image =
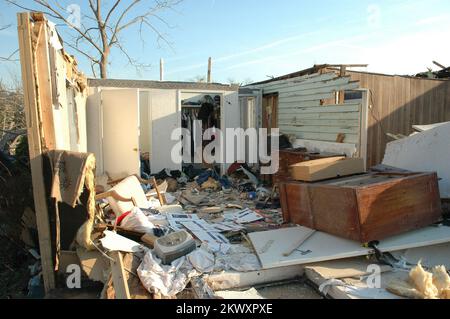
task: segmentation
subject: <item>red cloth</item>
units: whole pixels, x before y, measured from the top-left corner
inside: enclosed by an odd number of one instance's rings
[[[242,164],[236,162],[231,165],[230,166],[227,172],[229,176],[230,175],[233,174],[235,171],[241,167],[242,167]]]
[[[124,219],[132,212],[130,211],[128,212],[127,212],[123,214],[116,219],[116,225],[119,226],[120,226],[120,225],[123,220]]]

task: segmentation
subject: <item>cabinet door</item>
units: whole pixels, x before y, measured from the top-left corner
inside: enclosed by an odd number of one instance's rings
[[[138,90],[134,89],[121,89],[119,90],[103,90],[101,94],[102,104],[102,114],[103,132],[102,136],[103,152],[103,159],[104,171],[112,176],[117,177],[141,173],[140,172],[139,143],[139,107]]]

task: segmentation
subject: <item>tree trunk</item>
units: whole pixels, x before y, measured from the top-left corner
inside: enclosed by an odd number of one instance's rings
[[[102,79],[106,79],[107,77],[107,62],[108,64],[107,58],[103,57],[102,58],[100,62],[100,76]]]
[[[102,79],[106,79],[108,76],[107,71],[108,67],[108,63],[110,50],[111,49],[107,48],[102,55],[100,62],[100,76]]]

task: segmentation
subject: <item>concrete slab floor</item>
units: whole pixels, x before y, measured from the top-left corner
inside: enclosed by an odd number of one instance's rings
[[[283,283],[264,287],[256,288],[256,289],[261,296],[268,299],[324,299],[314,289],[305,283],[300,281],[295,281],[288,283]]]

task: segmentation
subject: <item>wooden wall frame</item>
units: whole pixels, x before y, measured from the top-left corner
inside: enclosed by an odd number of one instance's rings
[[[55,148],[55,141],[52,112],[52,98],[51,77],[49,65],[47,23],[42,13],[19,13],[17,17],[18,21],[18,29],[20,56],[24,96],[24,107],[26,119],[33,192],[39,240],[44,288],[47,293],[55,287],[54,264],[53,259],[49,218],[43,171],[43,152],[50,150]]]

